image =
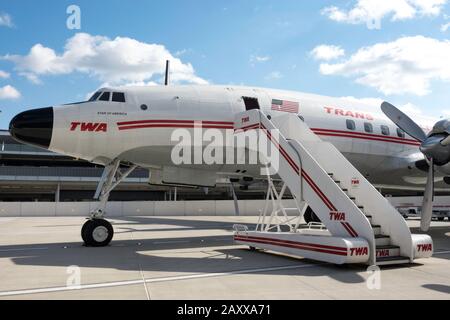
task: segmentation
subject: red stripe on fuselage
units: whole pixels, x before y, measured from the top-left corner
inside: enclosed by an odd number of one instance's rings
[[[137,121],[119,122],[116,124],[119,126],[137,125],[144,124],[165,123],[173,124],[178,123],[178,124],[189,123],[189,124],[197,122],[200,123],[208,124],[227,125],[234,125],[234,123],[232,122],[217,121],[201,120],[166,120],[160,119],[162,120],[141,120]]]
[[[234,122],[219,121],[187,120],[140,120],[138,121],[117,122],[120,131],[126,130],[150,128],[193,128],[201,125],[202,128],[209,129],[234,129]],[[415,140],[396,137],[350,131],[316,128],[310,128],[315,134],[323,136],[349,138],[365,140],[385,142],[415,146],[420,146],[420,142]]]
[[[235,129],[235,132],[243,132],[255,129],[259,129],[259,123],[257,124],[255,124],[240,128],[241,129]]]
[[[340,137],[360,139],[366,140],[387,142],[401,144],[416,146],[420,146],[420,142],[414,140],[388,136],[384,136],[373,134],[359,133],[361,132],[345,131],[327,129],[313,128],[311,129],[315,134],[325,136]]]
[[[141,125],[125,126],[118,127],[119,131],[138,129],[151,128],[194,128],[215,129],[231,129],[235,128],[232,126],[228,126],[222,125],[223,126],[216,125],[212,125],[196,123],[191,123],[193,124],[152,124],[144,125],[146,124]]]

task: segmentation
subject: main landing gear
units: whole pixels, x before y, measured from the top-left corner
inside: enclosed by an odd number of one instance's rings
[[[110,222],[104,219],[107,202],[111,191],[116,187],[138,167],[134,164],[122,172],[120,167],[121,161],[117,159],[107,166],[106,166],[103,173],[97,188],[94,198],[95,199],[99,200],[99,204],[95,210],[91,212],[89,218],[83,226],[81,232],[81,236],[86,247],[103,247],[109,245],[114,235],[114,230]]]

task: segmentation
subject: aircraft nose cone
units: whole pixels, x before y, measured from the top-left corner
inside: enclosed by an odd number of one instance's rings
[[[9,131],[12,137],[21,142],[45,148],[49,147],[52,138],[53,124],[54,120],[53,107],[37,109],[24,112],[19,114],[12,119],[9,126]]]

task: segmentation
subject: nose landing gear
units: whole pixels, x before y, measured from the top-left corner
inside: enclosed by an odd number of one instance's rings
[[[108,245],[111,241],[114,235],[114,230],[110,222],[106,220],[102,219],[89,219],[83,226],[81,232],[81,236],[84,242],[85,246],[90,247],[104,247]]]
[[[94,198],[99,200],[98,206],[94,211],[90,213],[90,216],[82,228],[81,232],[81,236],[84,242],[87,247],[103,247],[108,245],[111,241],[114,235],[114,231],[111,223],[104,219],[105,211],[110,192],[132,172],[138,167],[134,164],[122,172],[120,166],[120,160],[117,159],[109,165],[105,167],[103,174],[101,178]]]

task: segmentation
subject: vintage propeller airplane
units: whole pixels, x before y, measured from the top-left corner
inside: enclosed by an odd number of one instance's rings
[[[279,90],[230,86],[156,86],[152,87],[131,87],[101,88],[88,101],[27,111],[16,115],[10,123],[9,132],[18,141],[105,166],[104,173],[98,186],[95,198],[100,200],[97,210],[90,213],[89,218],[82,228],[82,238],[87,246],[105,246],[111,241],[114,232],[110,223],[104,219],[106,203],[110,192],[137,167],[148,168],[153,177],[159,174],[161,183],[193,186],[214,187],[218,179],[225,177],[237,181],[242,178],[246,181],[261,179],[260,166],[246,164],[206,163],[174,164],[172,152],[179,141],[173,141],[174,130],[182,129],[192,132],[201,125],[203,130],[232,131],[235,115],[251,109],[259,109],[269,117],[283,113],[298,114],[316,135],[330,142],[363,174],[377,187],[421,191],[426,184],[422,218],[422,228],[425,232],[430,226],[434,189],[447,190],[450,179],[450,120],[439,121],[434,125],[428,121],[417,120],[418,124],[389,103],[385,103],[378,109],[349,100]],[[209,142],[202,141],[203,147]]]

